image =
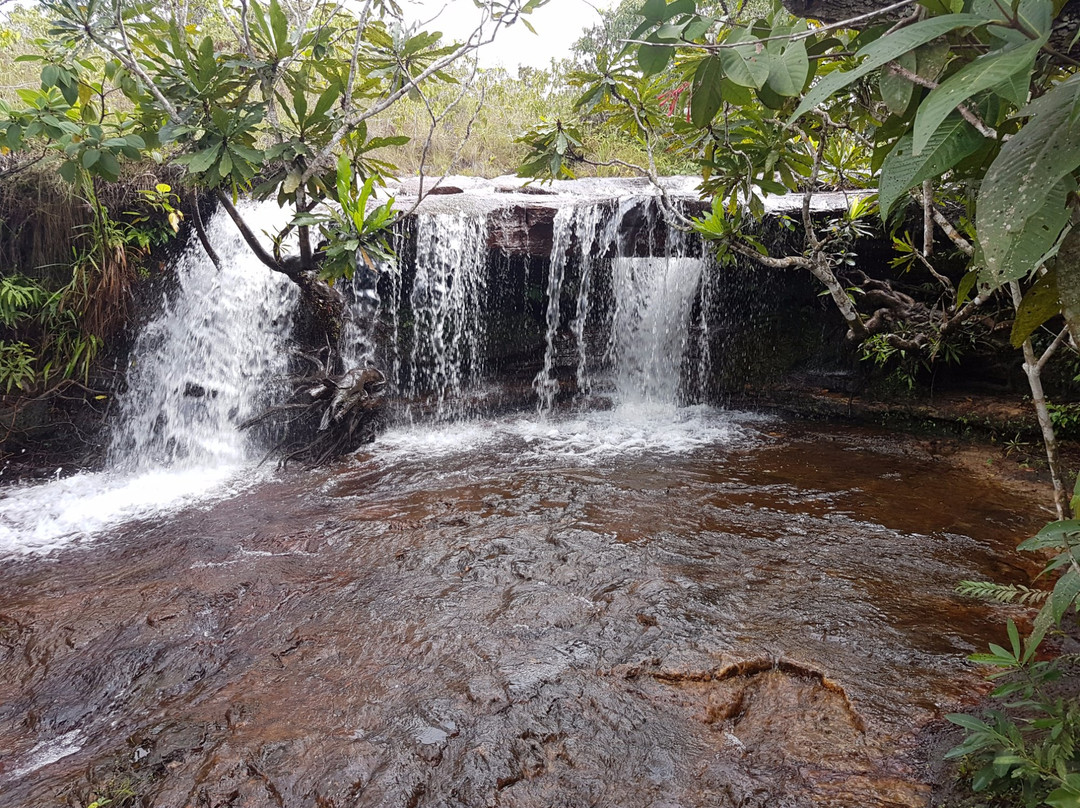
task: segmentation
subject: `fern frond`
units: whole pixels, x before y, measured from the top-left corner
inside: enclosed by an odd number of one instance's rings
[[[1023,605],[1032,605],[1044,602],[1050,594],[1048,590],[1036,589],[1021,585],[1008,585],[991,582],[967,581],[962,581],[958,584],[956,592],[964,596],[1002,603],[1017,603]]]

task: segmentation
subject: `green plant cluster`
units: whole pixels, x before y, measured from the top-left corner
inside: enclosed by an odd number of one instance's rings
[[[981,718],[959,713],[947,716],[950,721],[968,731],[965,740],[946,754],[950,758],[967,758],[976,764],[971,786],[976,793],[998,794],[1024,806],[1048,805],[1057,808],[1080,807],[1080,701],[1062,678],[1068,673],[1075,675],[1080,656],[1040,653],[1048,636],[1060,627],[1068,614],[1075,620],[1080,592],[1080,520],[1066,520],[1051,523],[1019,546],[1021,550],[1053,554],[1040,576],[1059,575],[1050,591],[1021,586],[967,581],[960,584],[960,593],[1006,603],[1042,604],[1030,635],[1022,641],[1014,621],[1007,621],[1009,648],[991,643],[988,653],[972,655],[972,661],[997,668],[988,678],[1000,682],[991,695],[1000,706],[987,710]]]
[[[79,380],[86,385],[95,359],[111,333],[121,324],[131,281],[143,269],[139,262],[154,247],[166,243],[178,230],[182,216],[177,197],[168,184],[160,183],[153,189],[138,191],[136,206],[115,218],[88,187],[86,200],[94,214],[90,222],[75,233],[69,279],[54,289],[16,272],[0,277],[0,387],[3,393],[41,394],[60,381]]]

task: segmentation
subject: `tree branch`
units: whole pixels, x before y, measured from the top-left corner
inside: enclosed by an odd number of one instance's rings
[[[958,113],[983,136],[995,140],[1001,139],[997,132],[988,126],[965,104],[960,104],[957,108]],[[938,82],[926,79],[894,62],[890,62],[886,67],[895,74],[917,85],[933,90],[939,86]]]
[[[251,250],[262,263],[271,269],[285,275],[295,282],[300,283],[302,273],[289,268],[286,263],[277,261],[263,246],[236,209],[231,200],[222,190],[218,189],[216,193],[216,197],[238,229]]]

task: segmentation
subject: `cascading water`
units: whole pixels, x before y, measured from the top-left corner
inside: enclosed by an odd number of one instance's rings
[[[109,473],[75,476],[46,486],[8,490],[0,520],[0,550],[46,550],[115,523],[221,491],[251,459],[254,440],[237,425],[266,406],[287,372],[289,328],[296,294],[287,280],[261,266],[224,216],[218,215],[208,227],[224,267],[219,274],[194,241],[176,265],[176,286],[165,298],[161,312],[139,333],[109,448]],[[707,376],[708,351],[703,332],[707,294],[701,259],[688,258],[686,241],[672,227],[658,243],[654,206],[649,199],[627,197],[561,207],[556,218],[548,279],[542,367],[534,382],[542,416],[553,412],[562,376],[573,374],[581,413],[593,393],[613,400],[615,413],[584,413],[585,422],[564,421],[554,434],[546,422],[516,422],[516,435],[573,453],[697,445],[717,435],[687,424],[690,410],[678,410],[686,355],[698,356],[697,379]],[[401,399],[412,402],[406,422],[423,418],[445,423],[475,415],[489,345],[488,220],[484,213],[419,214],[415,223],[415,273],[407,280],[395,270],[390,279],[395,345],[385,353]],[[353,281],[353,319],[345,327],[343,353],[352,364],[374,355],[375,317],[379,307],[374,276]],[[273,230],[287,214],[271,206],[247,206],[244,213],[255,231]],[[641,422],[644,409],[666,408],[662,421]],[[696,294],[701,314],[696,326],[691,322]],[[658,257],[639,257],[643,245]]]
[[[270,271],[258,261],[223,212],[209,223],[208,233],[220,256],[222,268],[219,272],[196,243],[176,263],[178,288],[165,299],[160,314],[144,327],[136,339],[126,392],[121,399],[110,445],[110,463],[115,469],[144,470],[161,467],[200,468],[235,465],[249,458],[250,438],[237,425],[264,409],[288,371],[287,341],[297,297],[294,285],[282,275]],[[256,231],[269,228],[268,218],[282,218],[275,206],[247,207],[244,212]]]
[[[465,416],[469,410],[464,398],[470,384],[482,371],[485,333],[483,316],[486,288],[487,220],[485,216],[462,212],[457,214],[421,215],[417,220],[415,271],[409,302],[411,314],[411,347],[403,393],[410,400],[428,399],[434,418],[441,420]]]
[[[219,273],[194,239],[176,264],[176,288],[166,295],[160,312],[142,329],[134,344],[126,391],[119,397],[108,453],[108,472],[75,475],[50,484],[6,490],[0,515],[0,555],[13,552],[44,552],[85,537],[107,526],[232,490],[242,483],[236,474],[252,458],[252,439],[237,426],[269,403],[276,383],[284,381],[288,359],[287,343],[296,294],[288,280],[261,265],[222,212],[207,225],[222,263]],[[273,205],[244,206],[244,214],[256,232],[281,224],[286,214]]]
[[[696,299],[702,312],[697,323],[699,366],[709,360],[704,311],[707,300],[703,259],[686,257],[688,244],[683,233],[669,226],[660,256],[632,257],[633,245],[625,243],[624,222],[633,210],[646,221],[646,237],[651,246],[655,225],[651,206],[637,198],[622,199],[615,210],[599,204],[560,209],[556,215],[547,291],[546,342],[543,366],[534,381],[540,414],[550,413],[559,389],[556,366],[560,325],[567,319],[576,345],[575,381],[579,399],[586,398],[594,385],[596,372],[610,378],[612,396],[621,407],[642,405],[675,407],[684,386],[682,378],[683,360],[693,340],[691,317]],[[562,310],[564,291],[571,263],[577,266],[575,311],[568,318]],[[602,352],[589,344],[588,324],[607,334]],[[599,367],[590,368],[590,355],[601,354]],[[695,376],[704,378],[709,368],[698,366]]]
[[[680,257],[672,258],[658,257],[638,258],[618,257],[613,260],[613,286],[618,304],[615,316],[614,332],[616,389],[621,406],[671,407],[679,403],[683,358],[689,345],[691,312],[702,279],[703,263],[701,259]]]

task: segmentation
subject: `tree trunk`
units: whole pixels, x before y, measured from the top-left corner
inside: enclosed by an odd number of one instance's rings
[[[1061,466],[1055,432],[1041,381],[1042,364],[1036,357],[1030,338],[1023,342],[1024,372],[1029,384],[1038,422],[1043,439],[1053,488],[1055,509],[1059,520],[1067,518],[1071,515],[1069,498],[1061,472]],[[1019,309],[1022,297],[1018,283],[1012,281],[1009,285],[1014,308]]]

